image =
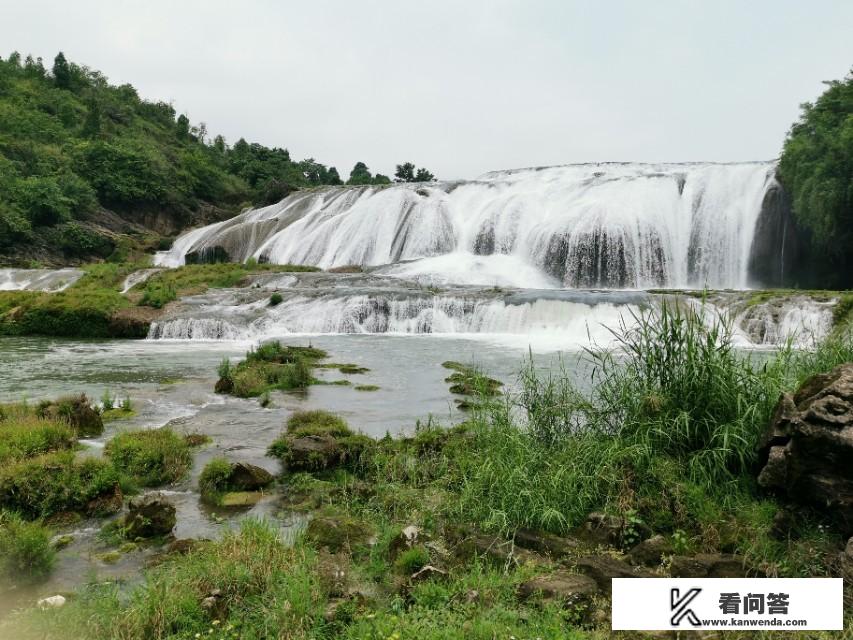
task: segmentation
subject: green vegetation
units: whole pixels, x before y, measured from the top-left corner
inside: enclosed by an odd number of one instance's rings
[[[218,504],[223,494],[233,489],[229,486],[232,470],[232,464],[222,456],[211,460],[204,468],[198,482],[199,489],[202,499],[212,504]]]
[[[813,103],[804,103],[799,121],[793,125],[785,142],[779,165],[779,174],[782,183],[792,196],[795,217],[799,226],[807,232],[810,241],[809,262],[817,272],[815,281],[837,287],[853,287],[853,257],[849,248],[853,245],[853,107],[853,72],[843,80],[826,82],[828,89]]]
[[[93,257],[106,258],[123,251],[123,243],[140,244],[139,227],[128,230],[141,217],[135,214],[157,210],[166,211],[175,231],[199,217],[200,203],[213,203],[224,216],[236,211],[243,203],[268,204],[281,199],[294,189],[321,184],[341,184],[337,171],[309,159],[295,163],[286,149],[269,148],[240,139],[230,148],[220,135],[211,139],[203,122],[193,127],[185,114],[177,115],[169,104],[141,99],[132,85],[111,86],[101,73],[68,61],[60,52],[49,72],[41,62],[15,53],[0,62],[0,251],[14,250],[36,242],[42,254],[60,255],[59,260]],[[101,212],[106,207],[125,219],[118,226]]]
[[[189,469],[192,458],[187,440],[170,429],[164,428],[124,432],[117,435],[107,443],[104,453],[117,469],[121,470],[142,486],[149,487],[172,483],[181,479]]]
[[[365,163],[361,162],[357,162],[354,166],[346,183],[348,185],[386,185],[391,184],[391,180],[387,176],[380,174],[373,176]]]
[[[281,294],[275,291],[270,297],[269,306],[277,306],[283,302],[283,298]]]
[[[283,346],[277,340],[250,350],[243,361],[234,366],[227,359],[220,363],[218,370],[220,377],[216,385],[216,392],[228,393],[241,397],[258,397],[272,390],[280,390],[303,389],[316,382],[311,372],[317,361],[326,357],[326,352],[311,347]]]
[[[17,514],[13,512],[0,511],[0,576],[10,584],[34,581],[44,578],[51,572],[55,558],[55,552],[50,542],[51,536],[49,529],[37,522],[29,522],[24,520]]]
[[[430,182],[435,181],[435,176],[425,168],[416,169],[414,164],[410,162],[406,162],[396,166],[395,177],[395,182],[404,182],[408,183],[417,182]]]
[[[211,264],[189,265],[155,274],[142,285],[138,285],[125,296],[120,293],[121,285],[129,274],[148,265],[145,261],[132,263],[103,263],[84,266],[85,274],[80,280],[63,291],[56,293],[25,291],[0,291],[0,335],[41,335],[83,338],[143,338],[147,336],[151,317],[133,308],[133,303],[158,309],[180,296],[202,293],[208,289],[239,286],[251,273],[266,272],[317,271],[315,267],[299,265],[277,265],[248,262],[244,264]]]

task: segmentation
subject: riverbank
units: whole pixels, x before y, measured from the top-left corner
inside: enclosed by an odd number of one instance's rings
[[[261,523],[250,521],[216,541],[164,546],[162,541],[134,543],[162,553],[128,601],[120,584],[95,584],[70,595],[62,608],[20,613],[3,624],[16,637],[193,637],[196,633],[214,637],[388,637],[609,637],[607,584],[613,575],[677,575],[704,570],[706,574],[802,576],[836,573],[845,541],[829,513],[792,503],[761,488],[756,479],[760,464],[758,445],[782,390],[794,390],[809,376],[853,359],[853,344],[841,335],[814,352],[784,353],[763,367],[731,348],[724,326],[706,349],[707,328],[694,313],[648,317],[642,332],[621,335],[629,359],[618,366],[602,351],[594,359],[600,385],[583,393],[557,370],[544,377],[528,366],[517,388],[479,400],[461,425],[450,430],[422,424],[409,438],[355,439],[339,418],[293,420],[272,437],[270,454],[283,463],[277,480],[262,490],[285,513],[300,514],[308,524],[284,536],[274,516]],[[791,517],[780,536],[780,512]],[[117,552],[128,541],[115,539]]]

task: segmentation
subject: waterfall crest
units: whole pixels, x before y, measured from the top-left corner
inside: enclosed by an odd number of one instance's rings
[[[521,281],[502,282],[508,258],[535,275],[536,286],[612,288],[689,287],[740,288],[748,287],[750,252],[766,192],[777,185],[772,161],[729,164],[698,163],[676,164],[603,163],[491,172],[471,181],[356,187],[326,187],[298,192],[273,205],[247,211],[230,220],[191,231],[179,238],[171,250],[157,255],[157,264],[167,267],[183,264],[187,254],[224,250],[232,260],[255,259],[277,263],[311,264],[324,268],[386,265],[442,257],[447,260],[424,264],[422,275],[467,284],[465,262],[477,258],[484,265],[479,274],[495,272],[494,284],[524,285]],[[404,270],[407,277],[420,268],[411,265]]]

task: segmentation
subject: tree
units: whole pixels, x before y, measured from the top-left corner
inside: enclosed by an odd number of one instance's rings
[[[406,162],[401,165],[396,165],[395,178],[396,182],[415,182],[415,165],[410,162]]]
[[[341,179],[337,169],[334,166],[329,168],[327,178],[326,184],[333,185],[342,185],[343,183],[342,179]]]
[[[184,139],[189,138],[190,127],[190,123],[189,119],[185,114],[181,114],[176,121],[176,131],[179,138]]]
[[[853,71],[842,81],[825,82],[827,89],[814,104],[804,103],[799,121],[792,126],[785,141],[778,171],[780,180],[792,198],[794,216],[798,225],[809,238],[811,255],[809,262],[819,267],[816,274],[825,285],[848,286],[853,282],[853,150]]]
[[[372,183],[372,176],[366,164],[362,162],[357,162],[354,166],[347,181],[347,185],[368,185]]]
[[[227,148],[225,138],[221,135],[217,135],[214,139],[213,143],[213,147],[219,154],[224,154]]]
[[[54,59],[53,72],[54,82],[57,87],[61,89],[70,89],[71,85],[71,69],[62,51],[60,51]]]
[[[391,180],[388,176],[381,174],[376,174],[373,178],[372,184],[377,185],[384,185],[391,184]]]
[[[82,136],[86,138],[95,138],[100,134],[101,124],[100,106],[98,101],[94,98],[90,98],[86,118],[83,125],[82,132]]]
[[[430,182],[435,180],[435,176],[429,171],[425,168],[419,168],[416,174],[414,181],[417,182]]]

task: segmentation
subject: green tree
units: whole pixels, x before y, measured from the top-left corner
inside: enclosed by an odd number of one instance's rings
[[[52,71],[53,71],[54,82],[57,87],[61,89],[70,89],[71,85],[71,70],[67,61],[63,53],[60,51],[55,58]]]
[[[415,176],[414,181],[417,182],[430,182],[435,180],[435,176],[429,171],[425,168],[419,168]]]
[[[185,114],[181,114],[176,121],[176,131],[179,138],[184,139],[189,138],[190,128],[190,123],[189,119]]]
[[[337,169],[334,166],[329,168],[328,173],[327,180],[326,184],[333,185],[342,185],[343,183],[342,179],[341,179]]]
[[[357,162],[354,166],[347,181],[347,185],[368,185],[372,183],[373,177],[366,164],[362,162]]]
[[[388,176],[378,173],[373,177],[372,184],[377,185],[386,185],[392,183],[391,179]]]
[[[94,97],[89,100],[86,118],[83,125],[82,132],[83,137],[91,139],[95,138],[100,134],[101,126],[101,117],[100,106],[98,102]]]
[[[415,165],[410,162],[406,162],[396,166],[395,177],[396,182],[415,182]]]
[[[791,127],[784,145],[779,165],[779,179],[792,197],[794,215],[798,224],[808,237],[810,245],[810,262],[818,267],[818,275],[824,283],[833,286],[849,286],[853,281],[853,164],[853,71],[842,81],[825,82],[828,88],[814,103],[803,103],[800,119]]]

